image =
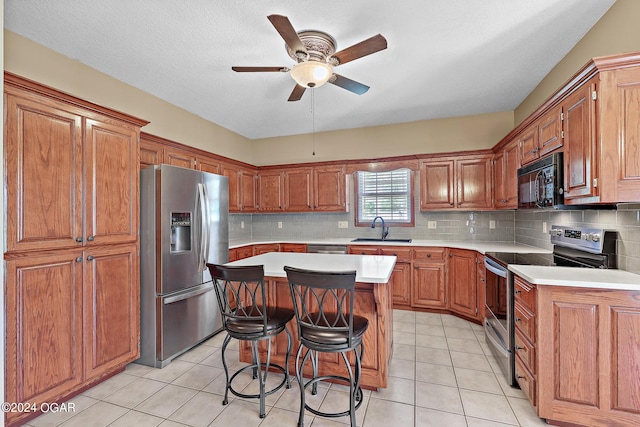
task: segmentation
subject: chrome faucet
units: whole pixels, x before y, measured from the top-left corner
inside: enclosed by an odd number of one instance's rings
[[[371,228],[375,228],[377,219],[380,219],[382,226],[381,235],[381,239],[384,240],[387,236],[389,232],[389,228],[385,227],[385,223],[383,218],[380,216],[376,216],[373,220],[372,225],[371,223]]]

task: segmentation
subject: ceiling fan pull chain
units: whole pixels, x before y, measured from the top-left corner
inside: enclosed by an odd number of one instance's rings
[[[312,156],[315,156],[315,113],[314,109],[315,99],[315,89],[311,87],[311,104],[312,126]]]

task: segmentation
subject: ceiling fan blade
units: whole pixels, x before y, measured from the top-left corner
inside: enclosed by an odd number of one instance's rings
[[[338,65],[347,63],[351,61],[371,54],[387,48],[387,40],[381,35],[379,34],[342,50],[332,55],[332,58],[338,59]]]
[[[289,98],[288,97],[288,101],[299,101],[303,95],[306,89],[305,87],[300,85],[296,84]]]
[[[268,18],[272,24],[284,40],[287,46],[294,52],[303,52],[306,56],[307,52],[305,47],[291,23],[286,16],[278,15],[269,15]]]
[[[369,90],[369,86],[363,84],[334,73],[333,75],[335,79],[331,78],[328,82],[350,91],[356,94],[361,95],[365,93]]]
[[[286,67],[281,67],[261,66],[263,67],[257,66],[232,66],[232,70],[238,72],[286,72],[290,70]]]

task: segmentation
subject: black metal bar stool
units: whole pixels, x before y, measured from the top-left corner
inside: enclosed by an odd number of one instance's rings
[[[355,411],[362,405],[362,390],[360,386],[361,365],[364,349],[362,338],[368,326],[368,319],[353,314],[356,271],[338,272],[329,272],[306,270],[285,266],[297,321],[300,344],[296,356],[296,373],[300,389],[301,400],[298,427],[304,427],[304,409],[318,416],[331,417],[340,417],[349,415],[351,426],[356,427]],[[322,412],[305,404],[305,390],[311,385],[313,394],[317,394],[317,383],[326,380],[349,383],[349,410],[335,413]],[[341,353],[348,376],[326,375],[318,376],[318,352]],[[305,364],[310,357],[312,362],[313,377],[304,383],[303,374]],[[352,369],[347,357],[348,351],[353,351],[355,356],[355,370]],[[300,362],[303,348],[307,349]]]
[[[254,266],[227,266],[207,264],[213,280],[222,318],[223,328],[227,333],[222,346],[222,360],[226,377],[226,387],[223,405],[228,404],[228,391],[241,398],[260,398],[260,418],[265,418],[265,397],[277,391],[286,383],[286,388],[292,388],[288,371],[289,361],[292,344],[291,334],[286,325],[295,316],[292,309],[276,307],[268,307],[264,279],[264,270],[262,265]],[[225,358],[225,352],[231,338],[250,342],[252,354],[252,364],[241,368],[230,377]],[[287,334],[288,342],[286,357],[286,369],[279,365],[270,363],[271,355],[271,339],[283,331]],[[232,387],[233,380],[240,374],[249,369],[253,369],[253,378],[259,380],[259,394],[242,394]],[[270,368],[275,368],[284,374],[283,381],[270,390],[265,391],[265,385]],[[268,344],[265,364],[261,364],[258,343],[265,339]]]

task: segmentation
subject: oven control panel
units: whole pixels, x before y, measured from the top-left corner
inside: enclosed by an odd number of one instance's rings
[[[571,247],[593,253],[602,253],[603,249],[605,230],[601,229],[553,225],[549,232],[551,239],[551,243],[566,247]]]

